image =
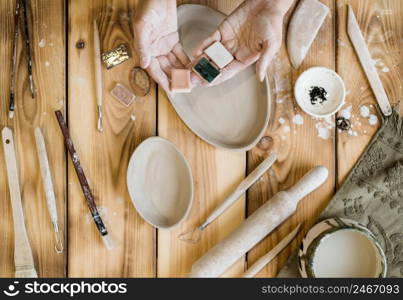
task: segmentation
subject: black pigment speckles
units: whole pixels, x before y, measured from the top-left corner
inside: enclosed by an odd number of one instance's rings
[[[312,105],[321,104],[328,100],[327,97],[328,93],[327,92],[323,87],[313,86],[312,86],[309,91],[310,101]]]

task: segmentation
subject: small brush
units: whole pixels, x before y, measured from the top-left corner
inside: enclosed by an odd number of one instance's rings
[[[56,116],[63,135],[66,147],[70,155],[78,178],[84,195],[85,197],[93,219],[95,223],[103,241],[105,245],[108,250],[112,250],[114,247],[114,243],[109,235],[105,225],[102,220],[94,200],[94,197],[88,183],[80,162],[79,157],[75,149],[62,113],[58,110],[59,111],[55,111]]]

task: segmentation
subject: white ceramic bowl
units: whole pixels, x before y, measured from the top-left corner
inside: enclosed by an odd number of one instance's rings
[[[303,278],[312,277],[371,277],[375,278],[382,277],[386,277],[387,267],[386,257],[382,248],[372,233],[364,226],[355,221],[341,218],[331,218],[318,223],[310,229],[304,238],[298,254],[299,270]]]
[[[190,167],[184,156],[171,142],[159,137],[151,137],[142,142],[133,153],[128,166],[127,177],[127,186],[133,204],[139,213],[147,222],[160,229],[167,229],[177,225],[186,218],[190,210],[193,199],[193,179]]]
[[[327,117],[333,115],[340,110],[344,103],[346,94],[343,80],[337,73],[330,69],[323,67],[313,67],[303,72],[298,78],[294,87],[294,94],[298,104],[304,112],[314,117],[321,118]],[[310,89],[315,86],[322,87],[327,91],[327,102],[312,104],[309,94]]]
[[[204,87],[196,87],[189,93],[177,93],[170,97],[170,101],[181,119],[192,131],[202,139],[216,147],[238,151],[247,151],[254,147],[265,133],[271,111],[270,91],[267,78],[263,83],[259,81],[256,75],[255,66],[250,66],[232,78],[216,86]],[[212,33],[225,18],[224,14],[206,6],[194,4],[185,4],[178,7],[178,29],[180,40],[185,52],[191,57],[192,52],[202,41]]]

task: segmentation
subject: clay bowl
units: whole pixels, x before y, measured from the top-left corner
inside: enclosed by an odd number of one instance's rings
[[[255,74],[255,66],[251,66],[233,78],[217,86],[194,88],[190,94],[175,94],[170,100],[177,113],[184,122],[194,133],[207,142],[217,147],[233,150],[246,151],[254,147],[263,135],[269,120],[270,109],[268,81],[260,83]],[[202,5],[187,4],[178,7],[178,23],[180,39],[185,51],[190,57],[196,46],[206,37],[213,32],[225,17],[225,15],[215,10]]]
[[[338,218],[331,218],[318,223],[310,229],[304,238],[298,254],[299,266],[300,275],[305,278],[310,277],[371,277],[377,278],[382,277],[386,277],[387,271],[387,264],[386,257],[382,248],[373,233],[369,231],[366,227],[353,220]]]
[[[152,137],[147,139],[138,146],[134,152],[129,162],[127,174],[127,186],[133,204],[139,213],[147,222],[156,227],[162,229],[167,229],[177,225],[187,217],[191,207],[193,199],[193,180],[190,167],[182,153],[170,142],[160,137]]]

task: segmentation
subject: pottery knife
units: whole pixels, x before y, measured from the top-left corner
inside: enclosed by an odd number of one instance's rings
[[[242,276],[244,278],[252,278],[270,262],[284,249],[288,246],[298,233],[301,227],[301,223],[298,226],[283,239],[271,250],[266,254],[257,260]]]
[[[353,11],[350,5],[348,7],[348,34],[354,47],[372,89],[376,98],[381,111],[382,111],[383,115],[388,116],[392,115],[392,108],[389,101],[386,93],[383,87],[370,54],[360,29]]]

